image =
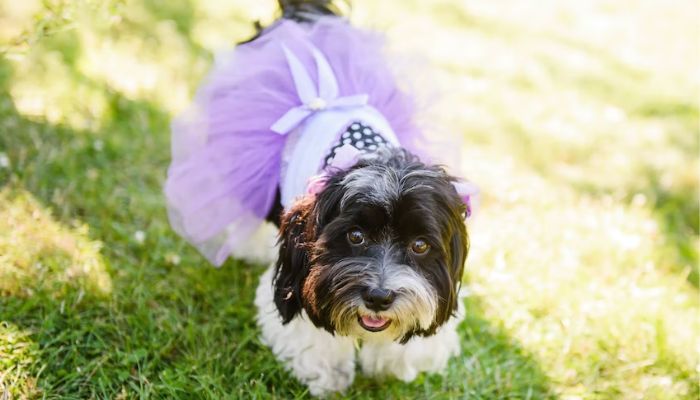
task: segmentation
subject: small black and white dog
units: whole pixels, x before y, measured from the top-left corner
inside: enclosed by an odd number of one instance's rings
[[[297,204],[283,215],[279,258],[274,267],[263,276],[257,291],[258,320],[265,341],[273,351],[315,395],[344,389],[352,382],[355,369],[354,341],[360,338],[359,360],[364,373],[370,375],[390,375],[406,381],[413,380],[420,371],[438,372],[446,367],[448,358],[459,353],[458,322],[458,292],[468,248],[468,238],[464,223],[465,206],[453,187],[452,178],[439,167],[427,166],[403,150],[391,150],[372,160],[361,162],[349,170],[332,175],[325,189],[316,197]]]
[[[277,260],[262,277],[256,292],[257,319],[265,342],[284,365],[317,396],[346,389],[354,379],[356,357],[364,374],[413,380],[420,371],[437,372],[446,367],[449,357],[459,353],[459,340],[456,329],[461,313],[458,294],[469,244],[465,222],[474,188],[448,174],[442,167],[425,163],[406,148],[415,149],[415,129],[407,123],[413,112],[387,72],[372,43],[377,38],[354,29],[336,15],[330,0],[280,1],[283,18],[237,48],[236,61],[225,62],[215,70],[210,85],[200,92],[198,109],[206,110],[196,123],[175,122],[173,139],[174,158],[165,187],[174,228],[197,246],[217,265],[231,253],[238,257],[251,252],[251,226],[264,219],[280,227]]]
[[[337,170],[328,176],[324,188],[317,194],[296,203],[282,214],[279,255],[274,267],[262,279],[257,292],[258,319],[265,341],[298,378],[309,386],[311,393],[316,395],[345,389],[353,380],[356,356],[353,342],[360,338],[359,358],[363,372],[370,375],[391,375],[407,381],[413,380],[420,371],[436,372],[445,368],[449,357],[459,352],[459,341],[456,332],[459,288],[469,245],[465,223],[466,205],[453,184],[456,180],[439,167],[424,164],[408,151],[400,148],[387,148],[345,170]],[[305,2],[295,8],[283,2],[286,18],[299,18],[309,24],[314,11],[326,11],[325,2]]]

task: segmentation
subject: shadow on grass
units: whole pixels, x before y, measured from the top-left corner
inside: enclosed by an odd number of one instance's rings
[[[348,393],[348,398],[377,398],[400,399],[410,398],[431,399],[460,399],[476,398],[499,399],[509,398],[526,399],[534,399],[557,398],[549,386],[549,380],[535,359],[501,328],[484,318],[479,299],[471,297],[466,300],[467,316],[459,328],[462,352],[460,356],[451,360],[445,375],[421,375],[414,382],[406,383],[393,379],[379,381],[359,375]]]

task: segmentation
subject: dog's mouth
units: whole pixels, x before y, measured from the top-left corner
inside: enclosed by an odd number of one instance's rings
[[[359,324],[366,330],[372,332],[379,332],[384,330],[391,324],[391,320],[386,318],[379,317],[363,316],[359,316],[358,319]]]

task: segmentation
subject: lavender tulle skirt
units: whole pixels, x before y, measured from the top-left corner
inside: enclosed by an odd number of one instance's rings
[[[311,25],[301,25],[289,20],[282,20],[265,31],[262,36],[252,42],[241,45],[219,58],[200,88],[191,107],[173,121],[172,128],[172,162],[168,170],[165,192],[171,224],[177,232],[201,251],[212,264],[219,266],[239,249],[261,225],[273,204],[280,179],[281,160],[287,137],[271,131],[270,127],[291,108],[301,104],[281,44],[296,54],[309,71],[315,71],[313,58],[309,50],[310,43],[325,55],[337,78],[340,95],[368,94],[368,104],[378,110],[390,124],[403,147],[416,152],[421,146],[420,132],[413,122],[414,113],[412,99],[399,89],[383,55],[383,41],[381,36],[354,28],[341,18],[327,17]]]

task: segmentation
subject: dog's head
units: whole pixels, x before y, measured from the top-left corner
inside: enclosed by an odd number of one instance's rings
[[[468,237],[464,222],[466,207],[453,185],[454,179],[440,167],[426,165],[404,150],[387,150],[370,160],[364,160],[348,170],[337,172],[328,177],[324,188],[315,196],[308,196],[293,207],[282,218],[280,251],[274,283],[275,302],[285,324],[304,309],[314,325],[341,335],[363,338],[381,337],[404,342],[414,335],[430,335],[456,311],[463,266],[468,252]]]

